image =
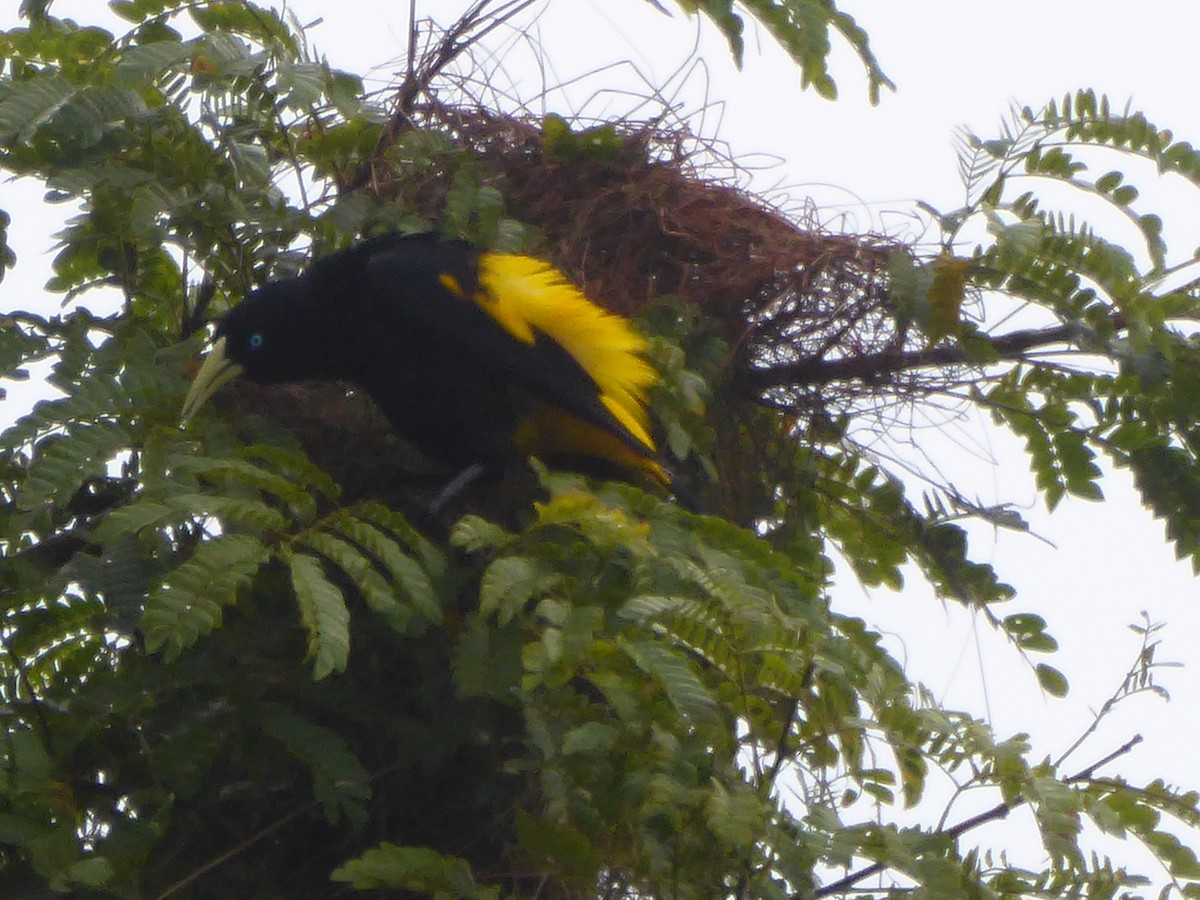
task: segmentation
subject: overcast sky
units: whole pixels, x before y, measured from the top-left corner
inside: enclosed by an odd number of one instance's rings
[[[647,82],[659,85],[704,136],[722,140],[754,172],[752,186],[793,207],[812,197],[828,225],[914,236],[921,233],[911,214],[918,198],[946,210],[963,203],[952,138],[963,124],[990,137],[1013,101],[1035,107],[1082,86],[1105,91],[1120,105],[1129,98],[1155,122],[1200,145],[1195,86],[1195,43],[1200,30],[1200,3],[962,0],[840,3],[867,31],[883,68],[899,89],[871,108],[862,69],[844,44],[834,48],[834,68],[842,97],[832,103],[800,90],[797,73],[768,39],[750,29],[744,70],[737,72],[715,30],[677,13],[669,19],[641,0],[554,0],[523,20],[549,63],[540,70],[527,41],[511,33],[494,37],[500,72],[516,95],[536,99],[544,83],[566,82],[622,59],[629,62],[544,99],[544,109],[601,116],[630,110],[630,94]],[[945,465],[964,493],[988,503],[1016,501],[1046,540],[973,530],[974,550],[1020,590],[1011,610],[1043,614],[1064,648],[1052,662],[1071,678],[1072,694],[1061,702],[1040,694],[1030,669],[980,624],[956,608],[942,606],[916,583],[901,596],[840,584],[836,604],[887,633],[895,653],[947,703],[990,715],[1000,736],[1032,728],[1038,750],[1053,756],[1067,747],[1118,683],[1139,646],[1125,625],[1140,620],[1140,610],[1167,624],[1160,656],[1189,664],[1160,678],[1175,697],[1170,706],[1146,696],[1131,700],[1067,768],[1078,770],[1140,732],[1147,740],[1119,766],[1135,780],[1162,775],[1175,784],[1200,786],[1193,745],[1200,732],[1200,592],[1188,565],[1176,562],[1159,525],[1143,510],[1122,472],[1105,482],[1105,504],[1065,501],[1053,517],[1043,514],[1017,443],[971,417],[960,426],[981,449],[957,452],[942,434],[915,435],[946,454]],[[390,0],[297,1],[289,4],[303,23],[323,17],[310,39],[336,66],[370,76],[373,86],[385,86],[404,51],[407,3]],[[0,310],[43,305],[37,287],[45,281],[55,219],[42,208],[37,187],[0,183],[0,207],[13,214],[12,242],[20,254],[19,268],[0,285]],[[1174,258],[1187,258],[1200,241],[1197,193],[1170,181],[1145,194],[1167,221],[1166,237]],[[97,0],[58,1],[53,8],[84,20],[104,11]],[[427,0],[419,8],[447,20],[463,3]]]

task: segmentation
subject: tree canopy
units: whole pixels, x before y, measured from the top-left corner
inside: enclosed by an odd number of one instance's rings
[[[528,2],[479,0],[456,22],[413,24],[404,77],[379,93],[315,55],[296,21],[250,0],[113,0],[124,34],[55,16],[49,0],[24,0],[24,25],[0,33],[0,169],[45,184],[47,202],[75,204],[47,288],[64,300],[60,315],[15,308],[0,312],[0,377],[16,379],[47,362],[52,396],[0,433],[0,889],[7,895],[327,897],[362,890],[383,896],[528,897],[1126,896],[1166,877],[1163,895],[1200,896],[1197,793],[1120,775],[1131,740],[1092,759],[1034,759],[1026,735],[998,735],[974,714],[946,708],[908,675],[870,625],[830,603],[836,556],[865,584],[899,587],[913,566],[945,601],[966,605],[1004,636],[1052,696],[1068,691],[1045,621],[970,549],[964,520],[1024,530],[1014,507],[986,507],[930,469],[919,483],[868,439],[897,424],[892,410],[940,403],[981,409],[1022,440],[1044,503],[1102,498],[1100,457],[1127,470],[1179,553],[1200,569],[1200,347],[1194,338],[1200,291],[1188,264],[1169,263],[1162,219],[1145,209],[1131,175],[1141,161],[1200,188],[1200,152],[1136,112],[1085,89],[1037,108],[1016,107],[997,136],[964,135],[960,154],[967,203],[932,215],[941,247],[929,255],[884,236],[820,232],[705,172],[715,150],[670,115],[591,121],[496,103],[469,51],[526,14]],[[599,304],[637,321],[663,379],[651,397],[663,444],[703,505],[702,515],[634,487],[531,468],[441,517],[428,516],[429,469],[361,396],[338,385],[240,386],[183,428],[178,414],[212,319],[261,284],[364,235],[431,229],[487,249],[549,258]],[[830,46],[843,41],[861,60],[870,97],[891,86],[858,23],[828,0],[679,1],[672,6],[708,17],[740,59],[744,16],[752,16],[795,60],[801,84],[831,99]],[[1040,864],[977,841],[977,826],[1028,808],[1046,854]],[[1074,215],[1065,194],[1114,209],[1134,226],[1140,245],[1124,247]],[[1094,831],[1140,842],[1162,867],[1151,873],[1090,850]],[[1154,688],[1156,626],[1145,623],[1142,649],[1113,700]],[[120,312],[101,318],[75,302],[97,288],[119,292]],[[13,211],[0,212],[0,274],[17,263],[5,240]],[[979,790],[995,805],[969,817],[954,802]],[[946,809],[926,800],[935,779],[955,786]],[[1031,325],[1007,325],[1017,306]]]

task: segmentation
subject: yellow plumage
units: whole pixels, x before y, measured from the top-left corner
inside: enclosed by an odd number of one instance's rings
[[[542,260],[522,256],[482,254],[479,261],[479,295],[475,298],[481,307],[514,338],[532,346],[539,331],[561,346],[594,380],[599,389],[601,402],[637,440],[654,452],[645,405],[646,390],[658,381],[656,371],[641,355],[648,344],[625,319],[609,313],[590,301],[557,270]]]

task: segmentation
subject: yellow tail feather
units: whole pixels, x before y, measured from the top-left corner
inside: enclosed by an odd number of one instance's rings
[[[639,472],[668,490],[673,490],[673,483],[669,472],[655,457],[640,454],[618,438],[568,413],[545,404],[536,404],[518,424],[513,436],[514,444],[526,455],[591,457],[608,461],[625,470]]]

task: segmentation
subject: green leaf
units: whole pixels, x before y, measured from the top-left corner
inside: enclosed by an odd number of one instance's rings
[[[512,543],[514,537],[503,528],[476,515],[467,515],[457,522],[451,531],[450,544],[468,553],[475,553],[491,549],[500,549]]]
[[[475,205],[479,186],[473,167],[464,166],[456,172],[447,192],[442,214],[440,232],[453,237],[466,238],[472,235],[471,225],[475,212]]]
[[[278,87],[283,97],[283,102],[286,107],[300,111],[310,110],[317,106],[323,98],[328,74],[326,67],[318,63],[299,62],[285,66],[281,65],[278,75]]]
[[[295,54],[297,47],[294,38],[276,11],[256,4],[252,5],[234,0],[214,0],[199,6],[193,5],[188,8],[190,15],[205,32],[229,32],[242,34],[257,40],[269,43],[279,41],[288,53]]]
[[[322,803],[328,821],[335,823],[341,813],[352,826],[359,827],[364,823],[371,794],[369,775],[343,739],[334,731],[282,707],[272,706],[262,711],[259,724],[264,731],[282,742],[288,752],[313,772],[315,798]]]
[[[19,138],[27,139],[36,128],[50,119],[80,90],[61,76],[47,75],[12,84],[0,96],[0,145],[6,145]]]
[[[1039,683],[1046,692],[1055,697],[1061,698],[1066,696],[1069,690],[1068,682],[1065,676],[1058,670],[1044,663],[1039,663],[1036,667],[1036,672]]]
[[[29,511],[56,506],[64,506],[88,478],[105,476],[109,462],[133,443],[131,432],[123,423],[113,422],[75,423],[64,438],[42,446],[44,450],[30,467],[17,503],[20,509]]]
[[[665,690],[667,696],[680,713],[697,724],[706,727],[720,727],[721,723],[718,704],[714,696],[699,678],[689,662],[676,651],[656,641],[637,641],[623,640],[619,644],[641,670],[659,682]]]
[[[34,732],[27,730],[14,730],[6,735],[5,758],[11,770],[13,780],[7,786],[8,790],[18,793],[28,792],[33,793],[41,792],[45,788],[52,771],[52,764],[44,744]]]
[[[1119,171],[1110,171],[1096,180],[1095,185],[1096,190],[1102,193],[1109,193],[1121,184],[1124,179],[1124,175]]]
[[[620,735],[620,731],[613,726],[598,722],[589,722],[567,732],[562,739],[561,751],[565,756],[578,753],[587,754],[607,751],[616,742]]]
[[[441,620],[442,613],[440,597],[424,565],[402,549],[396,540],[374,525],[351,516],[345,516],[337,522],[338,530],[366,552],[383,567],[399,590],[399,594],[427,621],[434,622]]]
[[[881,88],[894,89],[894,85],[883,72],[869,45],[867,33],[858,25],[853,17],[824,0],[791,0],[781,3],[776,0],[745,0],[740,6],[749,11],[783,47],[801,70],[801,87],[813,87],[822,98],[831,99],[837,98],[837,87],[829,73],[828,62],[831,50],[830,32],[837,32],[858,56],[868,74],[868,96],[872,104],[878,104]],[[739,66],[742,53],[741,20],[733,11],[733,3],[728,0],[707,0],[703,3],[687,0],[685,7],[699,6],[711,17],[726,35]]]
[[[140,8],[140,4],[134,0],[109,0],[109,8],[119,17],[126,21],[137,24],[143,20],[143,16]]]
[[[761,799],[750,789],[739,785],[735,790],[731,791],[719,786],[710,795],[707,812],[709,825],[728,847],[740,849],[748,853],[758,840],[770,813]]]
[[[562,116],[555,113],[550,113],[542,118],[542,150],[551,158],[563,160],[569,160],[573,155],[575,141],[573,133],[568,122]]]
[[[314,679],[321,680],[333,672],[344,671],[348,661],[350,647],[349,626],[349,612],[340,590],[329,581],[319,560],[309,554],[290,552],[285,557],[290,570],[292,583],[304,628],[308,633],[309,656],[313,659]]]
[[[70,866],[58,876],[59,883],[66,885],[78,885],[87,888],[97,889],[101,888],[111,880],[114,874],[113,866],[107,858],[102,856],[94,856],[78,861]]]
[[[348,542],[325,532],[315,531],[304,535],[301,540],[346,574],[360,591],[370,607],[375,611],[391,618],[398,618],[401,628],[407,616],[399,615],[402,611],[392,588],[370,560],[365,557],[358,549]]]
[[[234,524],[251,526],[262,531],[287,532],[289,524],[285,516],[275,508],[260,500],[217,494],[180,493],[167,496],[164,503],[173,510],[177,520],[215,518],[227,525]]]
[[[94,535],[99,542],[107,544],[123,534],[134,534],[148,527],[178,521],[178,512],[166,504],[143,499],[125,506],[117,508],[105,516],[103,522]]]
[[[162,584],[151,591],[141,622],[147,650],[154,653],[161,649],[169,660],[220,624],[222,607],[233,602],[236,590],[251,579],[269,557],[269,552],[259,539],[250,535],[224,534],[200,543],[190,558],[165,576]]]
[[[173,459],[173,468],[176,474],[186,473],[230,480],[240,485],[273,495],[297,508],[305,516],[314,515],[316,508],[316,502],[307,484],[296,479],[294,471],[285,474],[253,463],[243,459],[229,459],[198,457]]]
[[[385,842],[334,870],[330,877],[333,881],[347,882],[357,890],[400,889],[431,897],[460,898],[464,900],[499,900],[499,889],[477,885],[467,862],[456,857],[442,855],[428,848],[400,846]]]
[[[509,703],[516,695],[522,672],[521,650],[523,641],[521,633],[516,627],[500,628],[477,617],[471,617],[455,649],[453,661],[454,683],[463,697],[490,697]]]
[[[191,42],[175,41],[160,41],[152,43],[132,46],[121,53],[114,71],[114,77],[118,84],[131,86],[156,80],[169,70],[179,67],[190,60],[197,51],[197,45]]]
[[[294,499],[294,493],[278,487],[276,482],[260,482],[258,472],[265,470],[292,481],[298,489],[310,494],[314,491],[332,500],[338,499],[341,493],[340,488],[332,478],[301,452],[267,444],[255,444],[240,450],[240,456],[255,463],[258,471],[252,474],[252,482],[289,499]]]
[[[486,616],[495,615],[501,625],[505,624],[521,611],[530,601],[552,589],[562,579],[553,572],[544,570],[536,560],[525,557],[504,557],[491,563],[484,572],[480,585],[480,612]]]

